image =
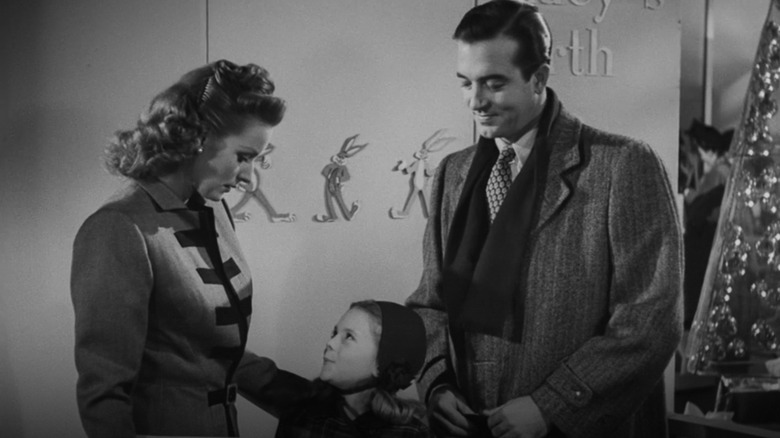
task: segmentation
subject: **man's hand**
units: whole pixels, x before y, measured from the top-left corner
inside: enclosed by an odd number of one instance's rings
[[[432,429],[437,437],[467,437],[475,431],[473,425],[471,425],[465,416],[467,414],[474,414],[473,410],[466,404],[464,398],[450,385],[443,385],[436,388],[433,392],[428,403],[428,413]]]
[[[494,438],[538,438],[546,436],[549,431],[550,424],[546,421],[538,407],[529,395],[511,400],[503,405],[493,409],[484,412],[488,417],[488,425]]]

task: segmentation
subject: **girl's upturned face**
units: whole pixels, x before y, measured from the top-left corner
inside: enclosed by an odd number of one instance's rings
[[[376,359],[378,349],[377,340],[372,330],[371,316],[361,309],[357,308],[351,308],[343,315],[334,329],[331,337],[326,346],[323,356],[323,363],[320,374],[320,379],[342,390],[348,390],[354,388],[378,375]]]
[[[268,145],[273,131],[273,127],[259,120],[252,120],[247,122],[243,130],[236,134],[220,137],[209,136],[203,144],[203,152],[196,157],[192,169],[192,180],[195,188],[203,197],[212,201],[220,201],[224,195],[239,184],[251,185],[252,173],[255,160]]]

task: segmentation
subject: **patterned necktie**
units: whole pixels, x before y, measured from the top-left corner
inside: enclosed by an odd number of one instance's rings
[[[490,222],[492,223],[507,193],[512,182],[512,175],[510,163],[515,157],[515,150],[510,146],[506,146],[500,153],[498,158],[491,171],[487,184],[486,191],[489,207]]]

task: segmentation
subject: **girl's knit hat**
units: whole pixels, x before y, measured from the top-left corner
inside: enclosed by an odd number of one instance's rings
[[[408,307],[390,301],[375,301],[381,311],[381,334],[378,346],[377,363],[379,372],[377,386],[391,393],[407,388],[422,367],[426,356],[426,331],[421,317]]]

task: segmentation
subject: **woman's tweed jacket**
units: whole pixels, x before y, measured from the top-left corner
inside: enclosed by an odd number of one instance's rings
[[[274,377],[276,369],[272,361],[244,352],[252,305],[251,279],[225,206],[221,203],[207,202],[199,211],[190,209],[160,182],[135,182],[87,219],[75,239],[72,266],[71,289],[76,319],[75,357],[78,372],[77,395],[82,423],[89,437],[133,437],[137,434],[192,436],[228,436],[236,433],[236,412],[233,404],[237,367],[247,379],[247,387],[239,380],[241,390],[256,390]],[[211,262],[218,259],[221,266]]]
[[[562,109],[545,144],[550,150],[549,170],[542,192],[541,210],[530,232],[529,249],[519,269],[526,292],[522,342],[514,344],[502,338],[466,332],[464,357],[453,357],[448,330],[448,318],[441,296],[441,273],[448,233],[477,145],[444,157],[437,171],[432,190],[432,205],[424,240],[424,269],[419,287],[406,301],[422,315],[428,332],[428,355],[417,386],[421,396],[427,399],[431,387],[444,382],[455,384],[475,411],[499,406],[514,398],[530,395],[554,426],[570,437],[666,437],[662,374],[680,340],[682,265],[680,230],[674,200],[662,162],[646,144],[591,128]],[[455,375],[455,360],[465,365],[465,375]],[[512,321],[507,321],[505,333],[511,333]]]

